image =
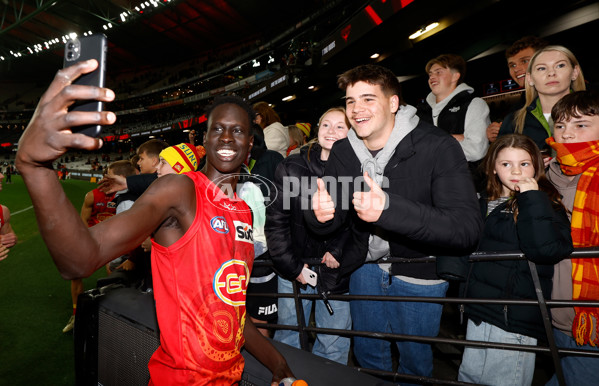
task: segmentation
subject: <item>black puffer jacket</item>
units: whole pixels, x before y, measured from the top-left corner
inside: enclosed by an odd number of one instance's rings
[[[483,251],[508,251],[521,250],[531,262],[536,263],[543,294],[546,299],[550,298],[552,285],[553,265],[571,254],[573,250],[570,232],[570,224],[564,208],[552,205],[546,194],[540,191],[528,191],[518,195],[518,220],[514,222],[513,213],[506,209],[507,203],[501,204],[487,216],[478,250]],[[528,262],[524,260],[507,260],[501,261],[471,263],[471,271],[467,281],[465,295],[472,298],[525,299],[537,299]],[[465,308],[467,316],[475,322],[485,321],[507,331],[534,337],[542,340],[546,338],[539,306],[506,305],[496,304],[468,304]],[[481,209],[485,214],[487,210],[487,200],[481,198]]]
[[[320,159],[321,149],[317,143],[310,148],[304,146],[299,154],[288,156],[277,168],[274,182],[277,189],[271,196],[272,204],[267,207],[267,215],[265,227],[268,248],[276,270],[286,279],[291,281],[295,280],[303,268],[304,263],[311,259],[321,259],[326,252],[330,252],[337,260],[341,262],[344,245],[349,238],[350,232],[344,228],[333,234],[325,237],[315,233],[308,229],[305,223],[303,211],[309,209],[309,193],[316,190],[316,178],[322,176],[324,172],[325,162]],[[318,275],[318,282],[319,290],[329,293],[344,293],[348,291],[349,277],[339,278],[339,269],[331,269],[322,264],[314,267]]]

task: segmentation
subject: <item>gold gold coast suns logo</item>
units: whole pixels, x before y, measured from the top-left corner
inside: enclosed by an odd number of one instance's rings
[[[213,289],[218,298],[225,303],[232,306],[241,306],[245,305],[246,293],[247,285],[250,277],[249,268],[245,261],[234,259],[223,263],[219,269],[215,273],[213,281]]]

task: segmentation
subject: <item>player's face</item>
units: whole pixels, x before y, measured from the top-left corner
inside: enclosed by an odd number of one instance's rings
[[[139,154],[139,156],[138,165],[140,169],[140,172],[144,174],[155,173],[157,169],[157,163],[155,157],[151,157],[144,151]]]
[[[227,103],[218,106],[213,110],[208,120],[208,129],[204,136],[204,145],[206,152],[206,163],[205,174],[212,179],[210,173],[215,172],[221,174],[235,173],[239,171],[242,163],[246,161],[249,152],[253,144],[253,136],[250,135],[250,127],[251,123],[247,112],[241,107],[233,103]]]
[[[524,87],[525,81],[526,72],[530,61],[535,52],[532,47],[528,47],[518,52],[513,56],[512,56],[507,59],[509,71],[511,76],[513,80],[517,82],[520,87]]]
[[[568,120],[560,121],[556,122],[554,126],[554,137],[557,143],[574,143],[595,141],[599,141],[599,116],[595,115],[581,115],[579,118],[572,117]]]

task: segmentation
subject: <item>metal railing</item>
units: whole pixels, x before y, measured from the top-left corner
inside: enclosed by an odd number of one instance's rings
[[[530,352],[551,356],[557,379],[560,385],[566,385],[559,357],[566,355],[576,355],[594,357],[599,357],[599,351],[575,350],[556,347],[549,311],[549,307],[572,307],[576,306],[599,307],[599,301],[548,300],[544,298],[535,264],[529,261],[530,271],[537,296],[536,300],[495,299],[456,297],[420,297],[352,295],[328,295],[327,300],[358,300],[437,303],[444,304],[468,304],[475,303],[513,305],[537,305],[540,309],[548,344],[544,346],[519,345],[439,337],[432,337],[361,331],[319,328],[307,325],[303,317],[302,299],[319,300],[323,299],[317,294],[300,294],[297,280],[293,282],[293,294],[253,293],[250,296],[282,298],[280,297],[294,298],[298,324],[297,326],[268,323],[255,323],[259,327],[271,330],[284,329],[298,331],[301,349],[309,351],[309,333],[336,335],[350,337],[356,336],[390,340],[405,340],[428,344],[447,344],[455,346],[501,349]],[[399,380],[424,384],[447,385],[472,385],[458,381],[411,375],[365,368],[355,367],[360,371],[395,381]],[[508,260],[527,260],[521,251],[509,251],[507,252],[475,252],[468,257],[470,263]],[[577,248],[569,258],[592,258],[599,257],[599,247]],[[432,256],[417,259],[393,258],[385,259],[384,263],[436,263],[436,258]],[[254,266],[273,266],[271,261],[256,261]],[[308,262],[309,266],[321,264],[318,258]]]

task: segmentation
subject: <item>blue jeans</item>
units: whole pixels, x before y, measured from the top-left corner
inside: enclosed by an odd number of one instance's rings
[[[351,312],[354,329],[360,331],[378,332],[432,337],[438,335],[443,305],[432,303],[373,301],[365,301],[351,300]],[[350,282],[350,295],[359,295],[444,297],[448,287],[448,282],[434,285],[419,285],[406,282],[392,276],[389,283],[389,273],[380,269],[377,264],[365,264],[352,274]],[[387,340],[361,337],[354,337],[354,354],[358,362],[363,367],[387,371],[392,371],[391,343]],[[412,375],[431,376],[433,367],[433,357],[430,345],[408,341],[396,341],[400,355],[398,372]]]
[[[351,330],[351,320],[349,302],[345,301],[338,301],[328,300],[335,313],[331,316],[322,300],[315,300],[315,320],[317,328],[326,328],[346,330]],[[342,364],[347,364],[350,345],[350,338],[335,335],[317,334],[315,342],[311,353]],[[295,306],[295,302],[293,298],[278,298],[278,324],[297,326],[297,319]],[[277,330],[274,335],[274,340],[281,342],[294,347],[300,348],[299,335],[298,331],[286,330]],[[291,282],[280,277],[278,279],[278,289],[279,293],[293,293],[293,287]],[[304,313],[304,320],[307,325],[309,319],[313,300],[303,298],[302,302]],[[304,289],[300,289],[300,294],[317,294],[316,288],[309,285]]]
[[[458,376],[458,381],[489,385],[528,385],[532,383],[535,366],[535,353],[529,352],[499,349],[466,347],[463,356]],[[466,340],[537,346],[537,339],[520,334],[508,332],[491,324],[484,322],[477,326],[474,322],[468,320]]]
[[[591,385],[598,385],[597,372],[599,368],[599,357],[586,357],[578,355],[566,355],[561,358],[561,364],[563,371],[565,380],[567,385],[574,385],[578,386]],[[555,328],[553,329],[556,345],[559,349],[571,349],[595,351],[599,351],[599,347],[593,347],[589,345],[582,346],[578,346],[573,338]],[[557,386],[558,382],[555,373],[546,385]]]

